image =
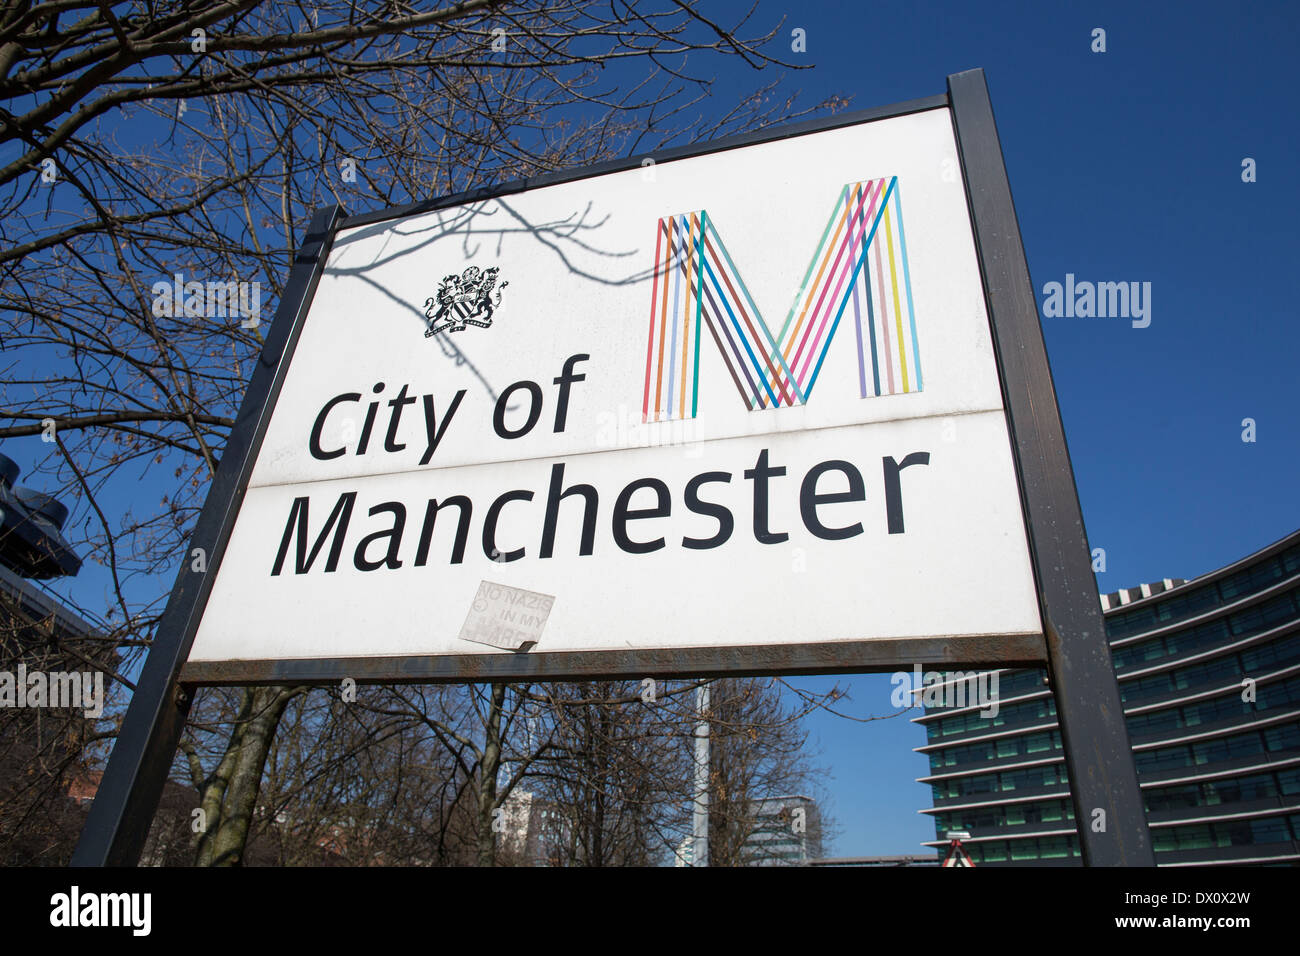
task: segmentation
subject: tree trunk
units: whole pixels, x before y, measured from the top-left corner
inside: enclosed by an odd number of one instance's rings
[[[226,753],[217,769],[205,786],[201,804],[208,824],[197,847],[196,864],[200,866],[242,866],[247,839],[256,807],[265,762],[279,722],[289,702],[308,688],[269,687],[247,687]]]
[[[492,685],[491,702],[486,722],[485,740],[480,768],[478,803],[478,843],[477,866],[493,866],[495,861],[493,823],[493,812],[496,808],[497,777],[501,756],[501,720],[506,688],[505,684],[497,683]]]

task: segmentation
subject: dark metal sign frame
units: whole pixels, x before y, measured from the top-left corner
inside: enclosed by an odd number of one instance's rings
[[[76,865],[133,865],[140,854],[197,685],[333,684],[348,676],[362,683],[500,682],[620,677],[846,673],[897,670],[917,663],[947,667],[1038,666],[1046,660],[1055,697],[1084,862],[1090,865],[1153,865],[1154,858],[1106,636],[1077,494],[1016,216],[983,72],[975,70],[949,76],[947,94],[658,153],[652,159],[660,163],[940,108],[950,108],[1002,388],[1044,634],[830,642],[797,645],[438,656],[187,663],[187,659],[334,237],[338,231],[641,166],[640,156],[350,217],[335,205],[315,212],[297,257],[189,546],[207,553],[206,571],[197,572],[184,560],[72,862]]]

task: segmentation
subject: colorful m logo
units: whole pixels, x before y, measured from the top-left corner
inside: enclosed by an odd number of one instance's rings
[[[697,412],[700,345],[706,328],[749,410],[804,404],[811,395],[833,339],[847,313],[855,332],[861,397],[920,392],[922,382],[898,177],[845,184],[827,223],[798,293],[779,333],[773,337],[707,213],[702,210],[659,219],[643,400],[643,422],[694,418]]]

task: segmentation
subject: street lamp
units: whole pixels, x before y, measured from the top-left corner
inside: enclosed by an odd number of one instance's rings
[[[69,514],[68,508],[52,496],[15,485],[21,470],[15,461],[0,453],[0,562],[26,578],[43,579],[77,575],[82,563],[62,535],[62,527]]]

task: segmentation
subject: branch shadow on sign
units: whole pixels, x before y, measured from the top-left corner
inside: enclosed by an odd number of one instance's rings
[[[380,267],[428,249],[435,241],[460,236],[460,253],[467,259],[477,255],[495,238],[496,254],[500,255],[503,237],[510,233],[531,235],[542,252],[556,257],[568,273],[605,285],[618,286],[634,284],[651,276],[652,266],[629,272],[616,269],[602,275],[578,264],[577,258],[595,255],[617,266],[643,252],[638,248],[624,251],[602,250],[588,240],[590,235],[610,221],[608,212],[596,220],[592,202],[563,218],[534,224],[502,197],[471,205],[427,212],[405,221],[388,220],[347,231],[335,239],[335,251],[354,243],[382,236],[405,239],[400,250],[378,256],[362,267],[349,268],[329,267],[326,274],[351,277],[365,283],[390,301],[394,307],[423,326],[427,321],[423,298],[417,302],[402,299],[370,274]],[[458,366],[465,366],[475,376],[495,403],[499,394],[463,347],[446,335],[434,335],[443,356]]]

